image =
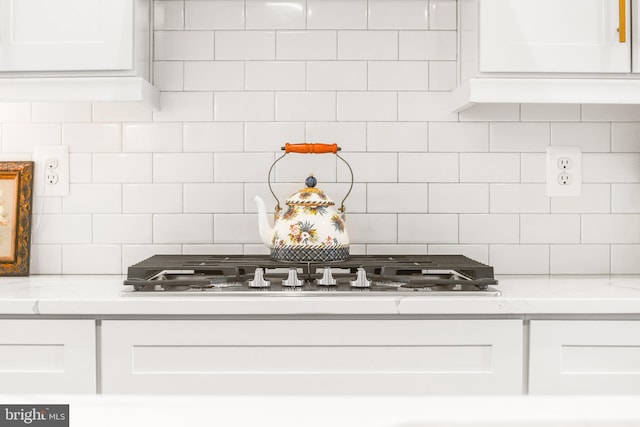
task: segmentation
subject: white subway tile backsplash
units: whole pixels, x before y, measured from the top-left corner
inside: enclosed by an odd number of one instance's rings
[[[246,72],[245,79],[245,88],[248,90],[304,90],[306,85],[305,78],[305,62],[301,61],[247,61],[245,67]]]
[[[582,104],[582,121],[628,122],[638,121],[640,117],[640,105],[628,105],[622,104],[618,105],[596,104]]]
[[[367,61],[308,61],[306,67],[306,82],[308,90],[365,90],[367,86]]]
[[[607,183],[640,182],[640,153],[583,153],[583,182],[588,183]]]
[[[400,2],[396,0],[368,0],[368,29],[420,29],[424,30],[428,29],[428,21],[429,13],[428,0],[407,0]]]
[[[141,153],[112,153],[108,154],[94,154],[92,167],[93,169],[93,181],[96,183],[140,183],[151,182],[152,178],[152,158],[151,154]]]
[[[277,92],[275,102],[275,116],[277,121],[328,121],[336,119],[336,94],[333,92]]]
[[[156,88],[161,91],[181,91],[184,87],[184,63],[181,61],[158,61],[154,63],[153,70],[153,83]]]
[[[90,243],[92,238],[92,216],[89,214],[43,214],[38,216],[38,228],[37,232],[33,237],[33,244],[73,244]]]
[[[550,274],[610,274],[610,247],[606,245],[550,245]]]
[[[121,261],[121,245],[64,245],[62,248],[62,274],[91,274],[98,272],[105,274],[120,274],[122,270]]]
[[[214,182],[233,182],[237,183],[248,182],[264,182],[267,173],[274,160],[274,155],[270,153],[214,153]]]
[[[362,122],[311,122],[306,124],[306,139],[310,142],[336,143],[346,151],[365,151],[367,143],[367,130],[366,123]]]
[[[403,244],[421,244],[444,243],[457,243],[458,239],[458,220],[457,215],[449,214],[398,214],[398,243]]]
[[[118,152],[122,151],[122,124],[100,124],[86,123],[70,124],[62,124],[62,144],[68,146],[70,152]]]
[[[153,243],[158,244],[174,244],[213,243],[213,214],[157,214],[153,216]]]
[[[274,60],[276,52],[276,38],[275,31],[215,31],[215,60]]]
[[[580,243],[580,227],[581,219],[579,214],[522,214],[520,217],[521,239],[521,243],[527,244],[532,243],[545,243],[556,244],[565,243],[569,244],[574,243]]]
[[[13,123],[2,125],[2,135],[1,139],[3,152],[31,152],[35,146],[44,145],[57,145],[61,143],[61,124],[32,124]]]
[[[258,228],[258,217],[254,214],[218,214],[214,215],[214,243],[219,244],[232,243],[240,241],[246,243],[260,243],[261,240]]]
[[[367,212],[372,213],[427,213],[428,188],[428,184],[408,183],[403,184],[391,183],[372,183],[367,185]]]
[[[346,220],[347,227],[351,244],[380,244],[397,243],[398,216],[395,214],[349,214]]]
[[[456,61],[456,48],[457,36],[455,31],[399,31],[399,60],[445,60]]]
[[[304,29],[306,26],[306,0],[283,0],[275,2],[270,0],[245,0],[246,10],[246,30],[265,29]]]
[[[189,30],[240,30],[245,28],[245,6],[244,2],[235,0],[210,0],[206,1],[196,0],[195,1],[187,0],[184,3],[184,12],[185,28]]]
[[[458,154],[454,153],[398,153],[399,173],[398,182],[425,182],[429,183],[438,182],[457,182],[459,179],[459,165]]]
[[[184,213],[234,213],[243,212],[244,208],[244,192],[242,184],[222,183],[189,183],[184,185]]]
[[[460,122],[450,123],[439,123],[429,123],[429,151],[434,152],[481,152],[488,151],[489,147],[489,127],[487,123],[464,123]]]
[[[428,70],[429,66],[426,61],[370,61],[368,64],[368,90],[418,90],[428,91],[429,83],[428,79],[429,75]]]
[[[428,127],[426,123],[401,122],[372,122],[367,124],[367,151],[386,151],[409,152],[426,152],[428,133]]]
[[[457,27],[457,2],[454,0],[429,0],[429,28],[432,30],[455,30]]]
[[[69,161],[70,183],[90,183],[92,180],[92,154],[84,153],[69,153]]]
[[[612,123],[611,126],[611,151],[616,152],[640,152],[640,123]]]
[[[550,200],[546,193],[546,185],[542,184],[490,184],[490,213],[550,213]],[[561,198],[565,200],[571,198]]]
[[[640,245],[636,244],[632,244],[628,245],[611,245],[611,274],[640,274],[640,261]]]
[[[580,104],[546,104],[534,103],[532,104],[522,104],[520,113],[522,113],[520,119],[524,122],[554,122],[558,121],[571,122],[575,122],[580,121],[581,115]]]
[[[549,245],[535,245],[528,244],[524,245],[491,245],[489,249],[489,254],[490,263],[494,268],[494,274],[549,274],[550,268],[550,252]]]
[[[182,184],[125,184],[123,187],[123,213],[178,213],[182,212],[182,203],[183,199]]]
[[[214,60],[214,31],[154,31],[154,59],[159,60]]]
[[[338,31],[337,42],[338,49],[337,54],[337,59],[342,60],[398,60],[398,33],[395,31],[352,31]],[[425,59],[423,58],[403,58],[406,59]]]
[[[482,243],[511,244],[515,244],[519,243],[519,236],[520,230],[518,214],[461,214],[459,217],[459,243],[472,243],[477,244]]]
[[[428,254],[428,245],[424,244],[370,244],[366,246],[366,255],[403,255]],[[354,254],[352,250],[351,252],[352,256]]]
[[[495,152],[545,152],[550,143],[550,129],[548,123],[491,123],[489,128],[490,142],[490,151]]]
[[[460,153],[460,182],[520,182],[520,154],[514,153]]]
[[[152,243],[152,215],[148,214],[141,215],[137,214],[134,215],[130,214],[120,215],[110,214],[93,215],[93,243],[102,244],[148,244]]]
[[[583,152],[607,152],[611,151],[611,127],[609,123],[551,123],[551,145],[574,146],[580,146]]]
[[[274,182],[287,183],[296,183],[291,192],[296,191],[304,187],[304,180],[310,175],[314,175],[318,182],[318,188],[324,188],[326,183],[332,182],[336,182],[336,159],[334,155],[323,155],[293,155],[282,161],[275,167],[271,178]],[[263,172],[263,181],[266,179],[269,169],[264,167]],[[346,166],[341,164],[341,170],[346,171]]]
[[[616,213],[640,213],[640,184],[636,183],[630,184],[611,184],[611,212]]]
[[[367,0],[307,0],[307,29],[367,29]]]
[[[353,171],[355,182],[397,182],[398,172],[398,156],[394,153],[343,153],[342,156],[350,165]],[[338,171],[338,180],[343,181],[350,179],[347,172],[341,167]]]
[[[597,244],[608,243],[617,244],[630,244],[640,242],[640,214],[584,214],[582,217],[582,244]]]
[[[506,121],[518,121],[520,116],[520,104],[477,104],[474,108],[465,110],[460,112],[459,115],[461,121],[501,122]]]
[[[244,76],[245,64],[241,61],[188,61],[184,63],[184,91],[207,91],[244,90]],[[165,105],[162,105],[163,110]]]
[[[185,123],[183,134],[184,141],[182,149],[186,152],[209,152],[242,151],[244,138],[242,123],[226,123],[222,122],[216,123],[202,122],[200,123]]]
[[[336,39],[337,35],[336,31],[324,30],[307,31],[301,30],[299,31],[278,31],[276,35],[276,58],[279,60],[331,60],[337,58]]]
[[[122,188],[120,184],[70,184],[69,195],[62,199],[62,213],[122,213]]]
[[[429,213],[489,213],[489,184],[465,184],[451,183],[439,184],[433,183],[429,185]]]
[[[583,184],[582,189],[582,195],[575,197],[551,197],[551,213],[608,213],[612,212],[612,193],[610,184]]]
[[[168,1],[163,1],[153,2],[153,24],[154,30],[180,30],[184,29],[184,10],[185,2],[182,0],[172,0]]]
[[[257,122],[255,123],[245,123],[245,151],[257,151],[278,152],[285,143],[298,143],[305,142],[305,124],[302,122]]]
[[[171,182],[175,183],[200,182],[213,182],[213,153],[161,153],[153,155],[153,182]]]
[[[32,122],[62,123],[85,122],[91,121],[91,103],[87,102],[36,102],[32,104]]]
[[[405,121],[438,122],[458,121],[458,114],[454,112],[447,106],[450,101],[450,94],[445,92],[424,92],[404,91],[398,93],[398,121]]]
[[[213,94],[209,92],[165,92],[160,94],[160,102],[163,108],[158,111],[154,111],[153,116],[154,121],[165,122],[211,121],[214,116],[214,101]]]
[[[178,152],[182,151],[182,139],[183,125],[180,123],[141,123],[139,124],[128,124],[124,125],[123,134],[123,152]]]
[[[92,122],[107,122],[111,123],[120,122],[148,122],[152,120],[152,111],[148,106],[141,102],[116,102],[94,102],[92,105]]]
[[[263,245],[253,245],[231,244],[187,244],[183,246],[183,254],[194,254],[198,255],[205,254],[232,255],[241,255],[245,253],[245,247],[259,247],[263,248],[259,251],[249,252],[252,253],[265,255],[269,255],[269,249]]]
[[[521,182],[526,183],[546,183],[546,154],[542,153],[521,153]]]
[[[31,111],[31,103],[24,102],[16,103],[11,103],[0,103],[0,123],[19,123],[30,122],[32,114]]]
[[[46,244],[44,245],[34,244],[31,247],[30,274],[36,275],[51,274],[62,274],[62,245]]]
[[[275,117],[275,96],[273,92],[216,92],[214,99],[214,121],[273,121]]]
[[[366,92],[339,92],[337,95],[337,121],[392,121],[397,120],[398,112],[398,101],[396,92]]]
[[[450,91],[456,88],[457,82],[457,65],[455,61],[429,61],[429,91]]]

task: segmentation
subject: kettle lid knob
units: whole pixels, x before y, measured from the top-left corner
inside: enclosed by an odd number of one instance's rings
[[[315,187],[317,183],[317,179],[312,175],[310,175],[310,176],[306,178],[305,183],[306,186],[311,188]]]

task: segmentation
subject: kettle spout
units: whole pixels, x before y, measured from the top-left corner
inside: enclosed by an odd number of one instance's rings
[[[258,211],[258,223],[260,236],[263,242],[267,247],[271,247],[271,243],[273,232],[273,228],[269,224],[265,203],[257,194],[254,198]]]

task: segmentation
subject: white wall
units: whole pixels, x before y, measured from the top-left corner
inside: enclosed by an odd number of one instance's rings
[[[155,1],[155,84],[162,92],[162,111],[153,112],[134,104],[105,103],[41,104],[0,104],[2,159],[28,158],[34,145],[67,144],[71,153],[71,195],[35,200],[32,273],[121,273],[131,264],[155,253],[266,253],[259,240],[253,196],[259,194],[273,206],[266,184],[267,171],[284,142],[337,142],[354,169],[356,185],[346,204],[353,253],[461,253],[495,266],[497,273],[640,273],[640,106],[523,105],[483,106],[452,115],[445,107],[447,92],[455,85],[456,23],[455,0],[217,0]],[[305,176],[311,171],[319,178],[319,187],[339,201],[348,188],[346,170],[333,156],[291,155],[278,164],[275,189],[282,198],[301,187]],[[584,196],[577,198],[546,198],[544,152],[548,145],[581,145],[584,153]]]

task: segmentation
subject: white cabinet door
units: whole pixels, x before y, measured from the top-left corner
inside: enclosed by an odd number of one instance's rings
[[[208,394],[440,394],[522,394],[522,320],[255,320],[169,321],[123,321],[113,320],[102,323],[102,389],[103,393]]]
[[[91,320],[33,320],[29,319],[15,320],[0,320],[0,394],[19,393],[96,393],[96,359],[95,322]]]
[[[479,0],[479,19],[480,23],[479,44],[480,59],[479,66],[481,72],[564,72],[587,73],[628,73],[631,69],[630,0],[625,0],[621,9],[618,0]],[[623,20],[623,34],[626,41],[622,41],[618,29]]]
[[[0,0],[0,71],[51,71],[114,70],[133,69],[134,25],[134,0]]]
[[[530,331],[530,367],[529,390],[530,394],[640,394],[640,321],[532,321]]]

